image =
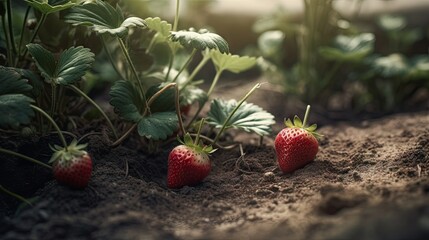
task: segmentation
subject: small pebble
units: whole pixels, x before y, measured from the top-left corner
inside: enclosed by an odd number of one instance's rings
[[[362,181],[362,177],[360,175],[357,171],[353,171],[352,175],[354,180],[357,181]]]
[[[263,177],[265,181],[270,181],[268,182],[274,181],[275,177],[275,174],[272,172],[268,172],[264,173]]]
[[[252,199],[248,201],[247,204],[248,205],[256,205],[258,203],[256,199]]]

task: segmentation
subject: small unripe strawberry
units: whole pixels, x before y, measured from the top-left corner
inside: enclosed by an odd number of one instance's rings
[[[307,128],[306,123],[310,108],[308,105],[303,123],[296,115],[293,122],[288,118],[285,122],[286,128],[280,131],[276,137],[274,142],[279,168],[285,173],[290,173],[298,169],[303,167],[314,160],[318,150],[318,142],[317,138],[322,136],[315,132],[317,126],[315,123]]]

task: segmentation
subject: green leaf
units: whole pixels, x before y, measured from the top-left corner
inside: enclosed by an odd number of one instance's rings
[[[143,103],[139,94],[134,85],[127,81],[121,80],[115,82],[110,91],[109,94],[111,97],[110,103],[114,108],[114,110],[119,116],[128,121],[136,123],[140,121],[142,117],[139,110]]]
[[[160,41],[154,44],[151,48],[149,52],[150,55],[153,59],[153,63],[151,67],[151,70],[159,71],[159,69],[162,69],[169,64],[172,55],[172,51],[169,46],[168,42],[164,42]]]
[[[34,113],[30,105],[34,100],[22,94],[7,94],[3,95],[0,95],[0,117],[0,128],[18,128],[22,124],[26,124],[30,123],[31,119],[34,115]]]
[[[272,57],[276,56],[280,52],[282,48],[285,35],[282,31],[277,30],[273,31],[268,31],[261,34],[258,39],[258,47],[261,51],[264,56],[272,56]]]
[[[41,45],[37,44],[28,44],[27,47],[29,52],[32,56],[35,61],[36,65],[41,73],[42,77],[48,80],[48,82],[51,82],[50,77],[51,76],[55,75],[56,67],[56,61],[54,55],[49,51],[42,47]]]
[[[34,97],[38,97],[41,93],[42,92],[44,87],[43,82],[43,80],[41,80],[40,75],[35,73],[32,71],[27,69],[13,68],[13,70],[17,72],[24,78],[28,80],[28,82],[32,87],[32,96]]]
[[[292,128],[294,127],[294,124],[293,124],[291,119],[289,117],[287,120],[285,119],[284,123],[287,127]]]
[[[132,27],[138,27],[142,28],[146,27],[146,23],[143,19],[136,17],[130,17],[126,19],[125,18],[119,6],[117,6],[115,10],[109,3],[99,0],[95,0],[97,1],[77,6],[71,9],[68,14],[64,17],[65,21],[74,25],[82,25],[91,26],[94,31],[101,34],[106,33],[120,37],[122,37],[128,34],[128,29]]]
[[[245,56],[241,57],[237,55],[235,55],[227,54],[216,51],[210,51],[210,56],[214,64],[219,71],[227,70],[232,72],[234,73],[238,73],[246,70],[252,67],[256,64],[256,58],[252,57]]]
[[[0,66],[0,95],[8,94],[23,93],[27,93],[31,91],[32,87],[28,82],[28,80],[22,77],[22,75],[13,69],[2,66]]]
[[[190,84],[180,91],[180,104],[183,106],[190,105],[196,102],[202,103],[206,101],[208,97],[206,92],[193,84]]]
[[[382,15],[378,20],[378,25],[383,29],[386,31],[399,31],[406,27],[406,22],[405,18],[400,16],[386,15]]]
[[[135,86],[129,82],[121,80],[116,82],[112,87],[110,93],[111,98],[110,103],[114,108],[115,111],[119,116],[128,121],[133,122],[138,124],[138,132],[140,135],[153,140],[162,140],[172,135],[177,128],[178,123],[177,114],[173,111],[168,111],[167,106],[169,109],[172,105],[174,109],[174,104],[166,105],[162,96],[158,98],[160,102],[155,101],[151,106],[151,115],[145,117],[141,112],[143,102]],[[156,89],[152,89],[149,93],[153,91],[153,94],[157,93]],[[168,91],[166,91],[168,96]]]
[[[158,17],[152,18],[153,17],[149,17],[145,19],[145,23],[146,22],[148,28],[157,32],[161,34],[162,36],[167,37],[170,35],[170,31],[172,30],[172,25],[166,21],[162,20]]]
[[[0,128],[18,128],[22,124],[28,124],[34,115],[34,113],[30,105],[34,100],[29,97],[24,95],[23,93],[28,93],[32,88],[27,79],[23,78],[23,77],[19,72],[12,68],[8,68],[1,66],[0,67]]]
[[[87,48],[83,48],[82,46],[69,48],[60,54],[58,61],[55,58],[53,54],[38,44],[28,44],[27,47],[42,75],[48,83],[53,81],[57,84],[66,85],[72,84],[81,79],[81,77],[85,75],[86,71],[90,69],[92,64],[94,61],[94,54]]]
[[[302,128],[303,126],[303,124],[301,120],[298,116],[295,115],[293,120],[293,124],[295,127]]]
[[[48,14],[68,9],[76,5],[76,4],[70,1],[58,0],[48,0],[50,1],[44,0],[25,0],[30,6],[38,10],[42,13],[44,14]]]
[[[140,136],[143,136],[149,139],[158,140],[163,140],[172,135],[177,129],[178,120],[177,116],[175,112],[158,112],[152,114],[149,116],[143,118],[138,124],[138,132]]]
[[[273,115],[267,112],[258,106],[251,103],[244,102],[241,106],[226,125],[227,128],[232,128],[245,130],[247,132],[253,132],[261,136],[269,134],[271,131],[271,126],[275,123]],[[208,112],[208,116],[207,123],[217,128],[222,128],[222,126],[228,117],[229,115],[238,104],[237,100],[231,100],[227,101],[214,99],[211,104],[210,111]]]
[[[429,57],[426,55],[417,55],[412,58],[410,62],[410,68],[408,72],[408,76],[412,79],[429,79]]]
[[[228,53],[229,51],[228,42],[220,36],[218,34],[212,33],[205,29],[201,29],[197,32],[192,28],[187,31],[183,30],[176,32],[171,32],[171,40],[174,42],[179,42],[183,46],[187,48],[193,48],[202,51],[206,49],[216,49],[222,53]]]
[[[310,132],[315,132],[315,131],[317,128],[317,124],[313,124],[305,129]]]
[[[383,57],[376,58],[373,63],[372,66],[375,71],[379,73],[384,77],[388,78],[397,76],[401,76],[405,74],[409,68],[407,60],[403,55],[399,54],[391,54],[391,55]]]
[[[156,112],[175,111],[175,91],[174,87],[169,89],[165,90],[160,96],[156,98],[150,106],[150,110],[152,113]],[[154,86],[150,87],[146,93],[146,95],[148,99],[150,98],[165,86],[163,84],[159,84]]]
[[[371,53],[373,52],[375,39],[374,35],[371,33],[363,33],[356,36],[349,36],[341,35],[337,36],[335,40],[334,47],[320,47],[319,53],[325,58],[330,60],[339,61],[347,61],[356,62],[360,61]]]
[[[188,146],[192,146],[194,145],[193,141],[194,142],[192,138],[189,133],[186,133],[184,136],[184,142],[183,140],[184,145]]]

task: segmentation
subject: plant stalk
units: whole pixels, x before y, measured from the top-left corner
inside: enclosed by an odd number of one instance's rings
[[[8,190],[5,188],[0,184],[0,190],[13,197],[16,198],[21,201],[24,202],[29,205],[32,206],[31,202],[28,201],[28,200],[21,196]]]
[[[177,31],[178,24],[179,18],[180,1],[181,0],[176,0],[176,9],[174,22],[173,27],[173,29],[171,30],[176,31]]]
[[[81,96],[83,97],[89,102],[100,112],[107,122],[112,131],[112,132],[114,135],[115,139],[118,139],[118,136],[116,131],[112,123],[106,114],[97,103],[93,100],[86,94],[84,92],[74,85],[69,85],[69,87]]]
[[[53,168],[51,166],[33,158],[16,152],[2,148],[0,148],[0,152],[11,155],[15,156],[20,158],[34,163],[49,169]]]
[[[113,143],[109,146],[112,147],[116,147],[120,145],[134,130],[137,126],[137,123],[134,123],[124,134]]]
[[[143,116],[145,116],[149,113],[150,115],[150,105],[164,92],[170,88],[175,87],[176,85],[176,83],[170,83],[166,85],[152,96],[148,101],[148,105],[146,109],[143,114]]]
[[[173,25],[172,31],[177,31],[179,18],[180,0],[176,0],[176,8],[175,17]],[[174,59],[174,54],[173,54],[170,59],[168,68],[167,73],[165,79],[165,81],[167,81],[169,77],[170,73],[171,70],[173,65]],[[172,51],[174,52],[173,48]]]
[[[136,69],[134,65],[127,49],[124,42],[121,38],[117,38],[119,42],[119,44],[126,59],[131,68],[133,74],[135,79],[136,80],[140,91],[144,101],[146,105],[148,105],[146,95],[142,84],[139,77]]]
[[[209,54],[203,54],[203,58],[200,62],[195,68],[191,74],[185,82],[181,88],[182,89],[186,88],[186,86],[190,84],[195,77],[203,67],[208,61],[210,58]]]
[[[176,84],[174,83],[170,83],[165,86],[151,97],[148,101],[147,103],[147,107],[142,115],[145,116],[149,113],[150,115],[150,106],[163,92],[172,87],[176,86]],[[131,134],[133,130],[137,127],[138,123],[134,123],[132,127],[123,135],[113,143],[112,143],[111,147],[115,147],[119,145],[121,143]]]
[[[21,56],[22,43],[23,43],[24,34],[26,26],[26,21],[27,23],[28,18],[31,8],[29,5],[26,10],[24,18],[23,23],[21,30],[20,38],[18,46],[18,56],[15,66],[17,66],[19,61],[19,56]]]
[[[6,25],[6,18],[3,14],[2,19],[2,26],[5,38],[7,50],[7,60],[9,65],[13,64],[12,63],[12,52],[11,43],[10,41],[8,29]]]
[[[193,49],[189,57],[185,63],[179,71],[173,80],[173,82],[176,82],[179,76],[188,66],[192,60],[195,55],[197,51],[197,49]]]
[[[165,81],[167,82],[172,68],[173,66],[174,58],[174,54],[172,55],[171,56],[169,60],[169,64],[167,72],[165,77]]]
[[[42,12],[41,18],[40,18],[36,27],[31,38],[30,37],[30,42],[28,43],[33,43],[41,27],[45,21],[46,20],[47,14],[43,13]],[[25,48],[25,50],[22,56],[20,57],[24,58],[25,58],[25,57],[28,52],[28,48]]]
[[[225,130],[228,123],[236,112],[240,107],[250,96],[255,90],[261,86],[261,84],[259,83],[257,83],[239,102],[236,107],[232,110],[223,124],[221,129],[217,134],[214,140],[213,141],[213,145],[216,144],[224,130]]]
[[[211,95],[220,77],[223,72],[223,70],[217,70],[216,74],[209,89],[207,93],[208,97]]]
[[[196,118],[197,118],[199,114],[202,110],[205,104],[208,100],[214,89],[223,71],[224,70],[217,70],[216,74],[214,78],[207,94],[207,99],[199,105],[199,107],[192,119],[187,126],[188,129],[191,125],[193,121],[194,122]]]
[[[113,58],[111,53],[109,49],[108,48],[105,38],[102,34],[101,36],[100,36],[103,47],[108,57],[111,64],[115,71],[121,79],[127,80],[126,79],[116,65]]]
[[[56,85],[53,81],[51,84],[51,104],[50,115],[53,116],[54,116],[55,111],[56,107],[57,96],[56,92],[57,93]]]
[[[13,28],[12,10],[11,4],[11,0],[6,0],[7,11],[8,23],[10,38],[12,49],[13,54],[16,55],[17,51],[15,43],[15,40]]]
[[[182,134],[183,135],[184,135],[186,131],[184,127],[183,121],[180,110],[180,94],[178,86],[176,84],[175,89],[175,104],[176,112],[178,119],[179,124],[179,128]]]
[[[303,122],[303,128],[306,128],[306,124],[307,124],[310,111],[310,105],[307,105],[307,106],[304,117]]]
[[[205,118],[202,118],[198,128],[196,137],[194,143],[194,144],[198,146],[199,144],[200,137],[202,128],[205,121]]]
[[[67,151],[67,148],[68,146],[64,136],[62,133],[61,129],[59,127],[49,114],[48,114],[42,109],[36,106],[32,105],[31,106],[32,108],[40,113],[44,116],[49,120],[56,130],[61,141],[64,147],[65,151]]]

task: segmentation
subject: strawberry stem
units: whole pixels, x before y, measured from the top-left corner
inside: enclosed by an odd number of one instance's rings
[[[181,89],[185,89],[192,81],[197,74],[208,61],[209,59],[210,61],[210,56],[207,52],[207,54],[203,54],[203,58],[186,80],[181,87]]]
[[[194,142],[194,145],[198,145],[199,143],[201,131],[203,125],[205,121],[205,118],[202,118],[197,131],[197,135]]]
[[[139,76],[136,69],[134,64],[130,56],[126,46],[124,42],[121,38],[117,37],[121,49],[132,71],[131,71],[134,77],[140,91],[140,93],[143,98],[143,100],[147,108],[148,103],[147,102],[147,98],[142,84]]]
[[[179,12],[180,4],[180,0],[176,0],[176,9],[174,22],[173,27],[173,31],[177,31],[178,24],[179,18]]]
[[[0,190],[11,196],[16,198],[20,200],[28,205],[32,206],[31,202],[30,202],[26,199],[20,195],[17,194],[10,191],[5,188],[0,184]]]
[[[163,88],[158,91],[152,96],[151,97],[147,102],[147,107],[144,112],[143,115],[144,116],[146,116],[148,113],[151,114],[150,111],[150,107],[153,102],[163,93],[170,88],[175,87],[176,85],[176,83],[170,83],[166,85]]]
[[[179,127],[182,134],[183,135],[185,135],[185,130],[182,118],[180,108],[180,101],[179,97],[180,97],[179,89],[177,85],[175,85],[175,94],[176,92],[175,101],[176,112],[178,119]]]
[[[196,54],[197,53],[197,49],[193,49],[190,55],[185,63],[180,69],[175,77],[172,82],[176,82],[179,76],[189,65],[193,58]]]
[[[225,130],[228,123],[236,112],[240,107],[250,96],[255,90],[261,86],[260,82],[259,84],[258,82],[240,101],[237,105],[231,112],[223,124],[221,129],[217,134],[212,144],[215,145],[216,143],[219,139],[224,130]]]
[[[303,126],[301,127],[306,128],[307,121],[309,116],[310,110],[310,105],[307,105],[306,111],[304,117],[303,122]]]
[[[37,164],[47,168],[49,169],[53,168],[51,166],[44,163],[40,161],[25,155],[20,154],[13,151],[8,150],[3,148],[0,148],[0,152],[11,155],[18,157],[22,159],[24,159]]]
[[[38,107],[33,105],[31,105],[32,108],[40,113],[48,119],[52,124],[56,130],[61,142],[63,142],[62,143],[64,147],[64,149],[67,153],[67,148],[68,146],[64,136],[62,133],[61,129],[59,127],[53,119],[45,111]]]
[[[150,105],[164,92],[168,89],[176,86],[176,83],[169,83],[153,95],[147,102],[147,108],[146,106],[144,113],[141,115],[145,116],[148,114],[150,114]],[[137,122],[130,127],[125,134],[124,134],[118,139],[113,143],[109,146],[114,147],[115,147],[122,143],[134,130],[138,125]]]
[[[106,120],[109,126],[110,127],[115,138],[116,139],[118,139],[118,136],[114,127],[112,123],[106,114],[97,103],[90,98],[90,97],[77,87],[74,85],[70,85],[68,86],[77,93],[79,94],[92,104],[102,115]]]
[[[113,143],[109,146],[112,147],[116,147],[120,145],[134,130],[137,126],[139,124],[135,123],[124,133],[124,134]]]

